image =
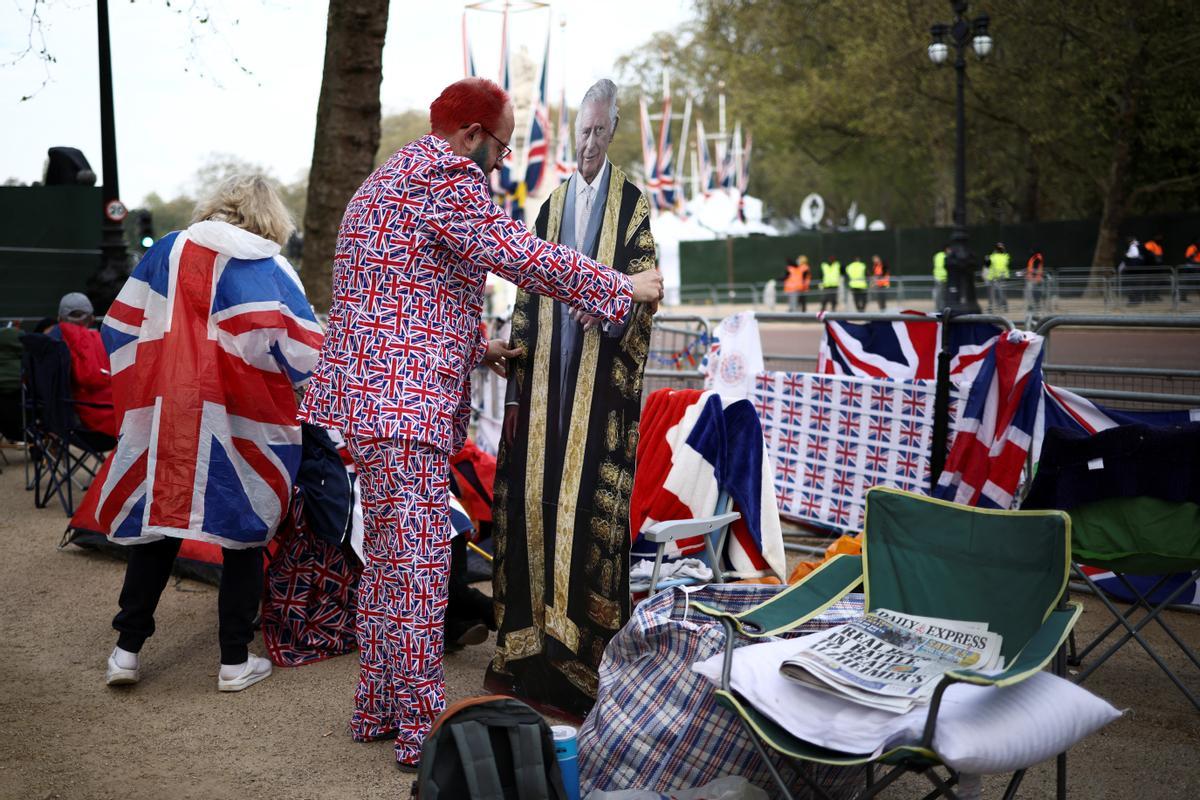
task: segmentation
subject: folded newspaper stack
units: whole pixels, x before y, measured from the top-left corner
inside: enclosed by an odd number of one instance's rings
[[[943,674],[952,669],[991,670],[1001,667],[1001,635],[988,630],[986,623],[962,621],[912,615],[876,608],[859,619],[809,636],[799,641],[797,652],[780,666],[781,673],[792,680],[869,707],[901,713],[928,702]]]

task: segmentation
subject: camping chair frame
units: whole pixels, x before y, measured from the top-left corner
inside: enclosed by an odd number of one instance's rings
[[[652,595],[659,589],[683,585],[694,585],[700,581],[689,579],[670,579],[659,583],[659,577],[667,542],[704,535],[705,560],[713,573],[713,582],[724,583],[725,574],[721,566],[720,557],[724,552],[729,526],[742,517],[740,513],[731,511],[732,501],[726,492],[721,491],[716,504],[717,514],[709,517],[681,520],[670,520],[657,523],[646,530],[642,535],[648,541],[657,543],[655,560],[647,594]]]
[[[868,491],[868,521],[873,504],[889,495],[956,510],[964,514],[1000,515],[1016,519],[1038,516],[1062,529],[1062,586],[1046,610],[1040,626],[1026,640],[1001,673],[988,675],[969,670],[953,670],[945,674],[931,698],[921,740],[916,744],[895,747],[876,757],[831,750],[798,739],[744,701],[731,689],[732,658],[740,636],[754,639],[782,634],[810,620],[862,584],[867,595],[865,609],[871,608],[867,565],[870,550],[869,524],[865,533],[863,556],[838,555],[789,588],[754,609],[734,615],[695,602],[692,606],[720,620],[727,636],[720,687],[716,692],[718,702],[736,714],[784,796],[791,800],[796,796],[767,749],[784,758],[816,797],[827,799],[831,796],[798,765],[809,764],[863,768],[866,789],[856,798],[873,798],[907,771],[923,775],[934,786],[927,798],[944,797],[955,800],[959,774],[941,762],[933,746],[938,714],[945,691],[956,682],[985,686],[1005,686],[1018,683],[1052,664],[1054,673],[1062,677],[1067,669],[1065,643],[1083,608],[1079,603],[1067,603],[1067,577],[1070,560],[1070,519],[1061,512],[1007,512],[975,509],[879,486]],[[1066,752],[1057,756],[1057,798],[1066,799]],[[1008,800],[1016,795],[1026,770],[1022,769],[1013,774],[1003,797]],[[888,768],[882,776],[875,774],[878,765]],[[945,777],[936,770],[940,767],[950,773]]]
[[[47,350],[36,351],[32,346],[26,344],[22,360],[22,378],[24,433],[29,455],[26,464],[32,461],[33,473],[31,482],[27,479],[27,487],[34,490],[35,507],[44,508],[56,494],[67,516],[75,514],[74,487],[84,491],[102,467],[105,453],[117,444],[115,438],[78,426],[77,409],[83,407],[105,408],[111,405],[80,401],[58,393],[47,396],[38,391],[36,377],[38,370],[48,368],[65,370],[57,392],[69,392],[69,356],[66,352],[66,345],[59,342],[59,358],[66,358],[66,366],[45,365]],[[27,334],[21,338],[24,345],[31,336],[46,336],[38,334]],[[80,480],[80,473],[86,474],[86,480]],[[51,417],[59,421],[52,425]]]
[[[1077,651],[1075,637],[1071,636],[1068,662],[1073,666],[1080,666],[1085,658],[1119,628],[1123,627],[1126,632],[1073,679],[1079,685],[1131,639],[1135,640],[1192,704],[1200,712],[1200,701],[1143,637],[1139,632],[1151,622],[1156,622],[1199,670],[1200,658],[1163,620],[1162,612],[1186,590],[1192,588],[1200,576],[1200,570],[1192,571],[1187,580],[1157,605],[1152,606],[1148,598],[1173,576],[1165,575],[1144,595],[1120,572],[1113,572],[1135,599],[1124,612],[1120,612],[1104,591],[1076,564],[1072,564],[1074,575],[1082,580],[1114,617],[1114,621],[1081,650]],[[1144,613],[1135,623],[1131,622],[1139,611]]]

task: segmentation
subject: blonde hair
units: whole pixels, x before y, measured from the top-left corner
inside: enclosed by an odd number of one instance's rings
[[[254,174],[233,175],[225,180],[211,196],[198,203],[193,213],[192,223],[207,220],[223,221],[275,242],[282,246],[286,244],[295,227],[290,215],[270,181],[262,175]]]

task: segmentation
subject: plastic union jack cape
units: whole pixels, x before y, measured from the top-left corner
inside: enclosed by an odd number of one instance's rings
[[[982,323],[941,325],[935,316],[916,312],[904,312],[911,315],[911,321],[895,322],[877,321],[862,323],[827,320],[820,347],[817,372],[822,374],[851,375],[866,378],[887,378],[904,381],[936,379],[937,357],[942,345],[942,336],[947,337],[946,345],[951,354],[951,380],[956,383],[970,382],[981,361],[996,342],[1000,330],[998,326]]]
[[[207,541],[238,549],[268,542],[286,512],[301,453],[301,436],[293,388],[308,379],[321,345],[321,331],[294,271],[280,255],[278,245],[223,222],[205,221],[164,237],[145,254],[105,318],[102,333],[110,355],[119,440],[100,472],[87,501],[94,504],[95,529],[119,544],[148,541],[168,536]]]

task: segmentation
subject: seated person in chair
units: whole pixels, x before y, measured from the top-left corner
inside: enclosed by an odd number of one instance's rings
[[[83,428],[113,436],[117,434],[113,405],[109,359],[103,344],[100,332],[92,327],[95,320],[93,307],[87,296],[79,292],[72,292],[63,296],[59,305],[58,324],[49,329],[48,335],[65,342],[71,357],[72,398],[77,404],[75,408]]]

